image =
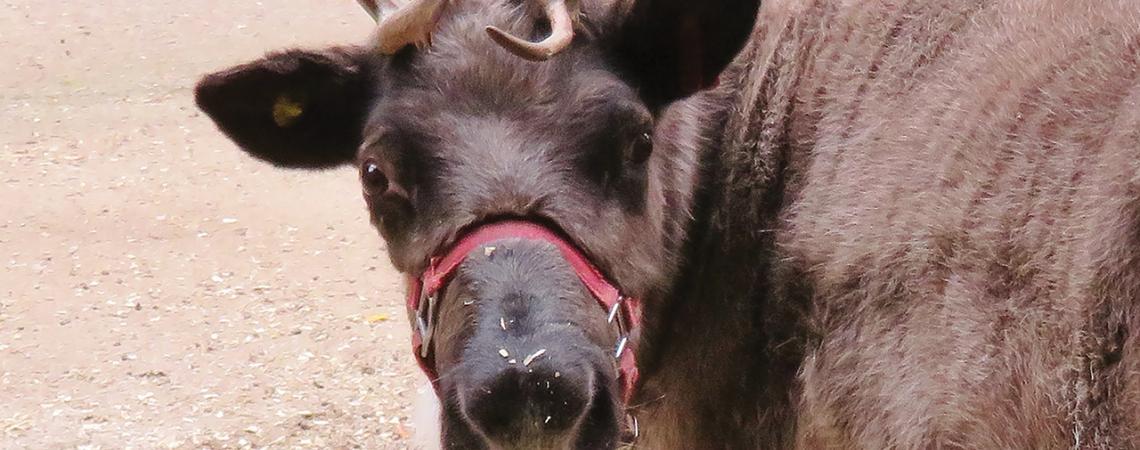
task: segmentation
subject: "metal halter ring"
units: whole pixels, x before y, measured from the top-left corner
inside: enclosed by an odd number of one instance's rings
[[[434,306],[436,302],[436,295],[424,295],[420,300],[416,314],[416,319],[418,331],[421,337],[420,357],[427,358],[430,353],[430,346],[434,332],[435,322]]]
[[[619,295],[618,299],[611,308],[607,316],[607,322],[611,324],[615,324],[618,332],[618,338],[615,347],[614,358],[618,359],[624,351],[629,341],[627,333],[626,320],[621,311],[623,303],[627,298],[623,295]]]

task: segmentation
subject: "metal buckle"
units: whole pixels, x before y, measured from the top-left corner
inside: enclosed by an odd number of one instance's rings
[[[618,333],[618,338],[615,344],[615,349],[614,356],[615,360],[619,360],[629,341],[625,322],[626,320],[621,310],[624,302],[627,298],[623,295],[619,294],[618,299],[608,312],[607,319],[608,323],[616,325]]]
[[[624,296],[619,296],[617,302],[613,305],[608,313],[607,320],[608,323],[613,324],[619,313],[621,305],[624,300]]]
[[[421,296],[417,311],[417,327],[421,337],[420,358],[427,358],[430,353],[430,346],[434,332],[435,322],[435,312],[436,295],[427,295],[425,290]]]
[[[615,344],[614,359],[620,370],[622,354],[628,350],[628,345],[630,341],[626,322],[627,318],[622,313],[622,309],[623,303],[629,298],[619,294],[617,301],[610,309],[607,314],[607,322],[616,326],[618,333],[618,338]],[[633,445],[640,436],[639,424],[637,419],[631,412],[626,414],[628,436],[629,440],[627,444]]]
[[[619,337],[616,346],[614,356],[615,359],[620,359],[621,355],[624,351],[628,343],[628,337],[623,335]]]

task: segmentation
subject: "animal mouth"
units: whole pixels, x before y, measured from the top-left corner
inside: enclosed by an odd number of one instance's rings
[[[409,316],[413,318],[413,347],[418,363],[435,387],[437,395],[441,394],[434,358],[432,342],[438,317],[440,293],[449,282],[461,264],[474,252],[481,247],[486,255],[496,250],[490,243],[501,240],[516,238],[548,242],[556,247],[564,259],[598,304],[607,321],[617,328],[618,341],[614,343],[612,355],[617,365],[623,400],[627,404],[633,395],[639,374],[635,358],[634,344],[629,337],[635,335],[641,320],[641,305],[639,300],[627,296],[595,266],[590,257],[558,227],[545,220],[501,218],[480,222],[464,228],[442,250],[434,253],[423,272],[410,277],[407,304]]]

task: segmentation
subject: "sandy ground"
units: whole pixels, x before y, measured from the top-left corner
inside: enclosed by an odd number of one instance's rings
[[[390,267],[381,241],[368,224],[352,170],[307,173],[280,171],[245,157],[192,105],[191,88],[200,74],[253,58],[275,48],[357,42],[367,37],[372,21],[353,1],[298,0],[250,1],[107,0],[98,2],[0,1],[0,357],[0,448],[405,448],[408,433],[407,416],[419,379],[409,353],[399,278]]]

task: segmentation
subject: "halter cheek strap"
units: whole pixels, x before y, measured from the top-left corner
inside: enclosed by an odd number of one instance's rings
[[[635,355],[634,343],[629,337],[640,328],[642,313],[640,300],[624,296],[578,248],[550,229],[525,221],[505,221],[482,226],[465,235],[442,256],[432,258],[426,271],[418,277],[410,277],[407,302],[407,306],[414,328],[412,336],[413,350],[418,363],[439,394],[440,388],[431,344],[438,318],[439,294],[471,252],[480,247],[498,240],[514,238],[549,242],[557,248],[602,309],[608,322],[617,328],[618,336],[613,355],[619,371],[619,382],[622,388],[622,400],[627,405],[632,398],[639,376]]]

